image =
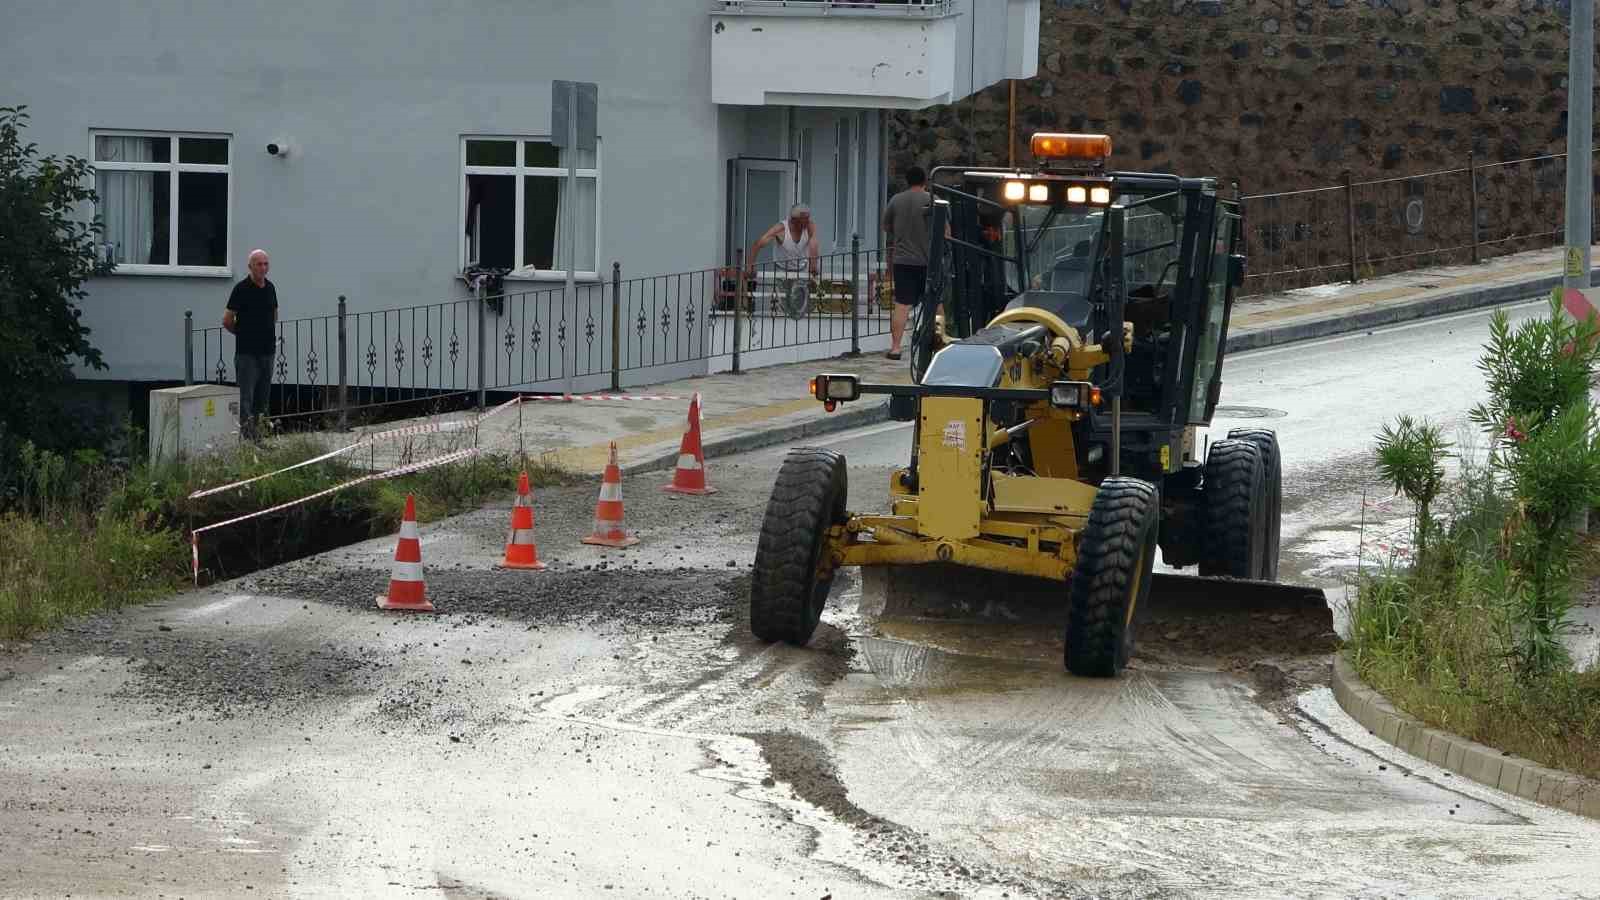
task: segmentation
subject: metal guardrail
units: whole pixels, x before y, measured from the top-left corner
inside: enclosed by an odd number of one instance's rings
[[[1357,182],[1347,176],[1341,185],[1242,196],[1249,263],[1243,294],[1260,294],[1333,282],[1353,282],[1421,267],[1479,262],[1486,257],[1560,245],[1565,195],[1565,153],[1483,164],[1469,153],[1463,167]]]
[[[559,284],[400,308],[350,312],[342,295],[333,314],[279,320],[271,369],[273,419],[336,414],[343,425],[351,411],[454,398],[484,406],[487,391],[559,388],[573,379],[607,375],[611,390],[620,390],[623,373],[652,369],[665,373],[716,359],[737,373],[755,353],[827,344],[859,354],[862,339],[888,333],[891,283],[881,250],[864,250],[854,237],[851,251],[818,256],[814,276],[805,260],[792,270],[769,262],[625,279],[617,262],[608,281],[580,284],[570,301]],[[185,382],[233,383],[235,338],[218,326],[196,328],[189,310],[184,313]],[[804,308],[791,315],[784,301],[798,284],[807,293]]]

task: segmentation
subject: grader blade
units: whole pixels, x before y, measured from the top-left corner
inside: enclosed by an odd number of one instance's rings
[[[1145,606],[1134,613],[1135,640],[1146,649],[1168,648],[1178,653],[1223,656],[1331,651],[1335,643],[1334,617],[1326,591],[1310,586],[1195,576],[1157,572]],[[870,621],[904,621],[962,624],[978,629],[995,626],[1014,626],[996,631],[996,640],[1013,640],[1018,626],[1042,639],[1058,641],[1067,621],[1067,583],[938,563],[922,565],[862,568],[862,614]]]

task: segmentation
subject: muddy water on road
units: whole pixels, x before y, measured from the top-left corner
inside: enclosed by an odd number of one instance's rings
[[[1350,896],[1399,892],[1438,896],[1540,896],[1585,889],[1600,872],[1597,825],[1465,785],[1441,771],[1423,772],[1391,747],[1354,744],[1344,714],[1328,704],[1303,706],[1264,675],[1139,663],[1116,681],[1074,679],[1059,672],[1058,648],[1016,626],[885,621],[856,644],[865,670],[850,674],[830,693],[827,709],[836,722],[834,759],[854,803],[873,814],[943,837],[949,852],[1019,871],[1045,872],[1080,889],[1120,896]]]

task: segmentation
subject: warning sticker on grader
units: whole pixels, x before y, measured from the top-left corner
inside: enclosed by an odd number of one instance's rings
[[[964,420],[949,420],[942,430],[942,445],[948,447],[954,447],[960,450],[966,450],[966,429]]]

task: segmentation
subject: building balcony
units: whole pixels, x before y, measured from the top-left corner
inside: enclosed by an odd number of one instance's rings
[[[953,102],[1006,78],[1026,78],[1036,75],[1039,37],[1039,0],[902,0],[898,2],[842,0],[715,0],[711,13],[713,102],[734,105],[917,109]]]

